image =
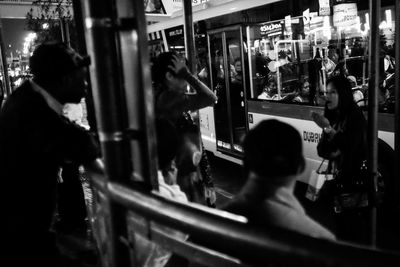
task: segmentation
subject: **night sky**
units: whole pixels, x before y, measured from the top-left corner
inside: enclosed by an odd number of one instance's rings
[[[5,48],[8,57],[9,55],[10,57],[10,51],[9,44],[11,44],[11,48],[14,56],[16,55],[16,51],[17,49],[21,51],[22,51],[23,47],[24,40],[28,33],[30,33],[26,30],[26,26],[25,19],[1,19],[3,28],[2,33],[3,31],[3,36]]]

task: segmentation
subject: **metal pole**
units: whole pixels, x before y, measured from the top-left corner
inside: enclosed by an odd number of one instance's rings
[[[93,95],[98,129],[105,169],[105,182],[112,181],[122,184],[127,184],[131,182],[132,170],[130,143],[126,131],[127,126],[126,111],[126,102],[122,88],[119,53],[116,22],[115,1],[111,0],[98,1],[94,0],[82,0],[82,8],[85,13],[84,18],[86,29],[85,35],[87,46],[92,62],[90,69],[92,80]],[[126,210],[111,200],[105,190],[103,207],[106,212],[102,219],[107,222],[108,243],[107,258],[109,262],[104,266],[129,266],[129,247],[123,244],[122,239],[127,236]]]
[[[59,18],[60,27],[61,37],[61,41],[64,43],[66,43],[66,38],[65,31],[64,27],[65,23],[63,18]]]
[[[87,54],[87,50],[86,45],[84,29],[83,13],[81,4],[81,0],[73,0],[73,7],[74,19],[76,27],[77,35],[77,50],[80,54],[85,55]],[[87,77],[88,86],[87,93],[85,100],[86,107],[87,113],[87,120],[89,124],[91,131],[97,132],[97,126],[95,117],[95,113],[93,99],[93,94],[92,90],[90,76],[88,72]]]
[[[380,45],[379,26],[380,22],[381,0],[369,0],[370,18],[371,23],[370,30],[369,59],[369,75],[368,106],[368,149],[369,147],[368,156],[368,174],[371,187],[372,205],[371,215],[370,236],[371,246],[376,247],[376,224],[377,212],[375,203],[375,194],[377,187],[377,172],[378,168],[377,164],[378,150],[378,106],[378,94],[380,78],[380,70],[379,66],[380,54]]]
[[[395,162],[400,163],[400,0],[396,0],[395,9],[395,70]],[[395,176],[394,174],[395,187],[396,207],[400,209],[400,180],[398,179],[400,176],[400,164],[395,164]]]
[[[196,66],[196,55],[195,40],[193,24],[192,4],[192,0],[184,0],[183,2],[184,18],[184,30],[185,42],[186,56],[189,62],[189,68],[192,74],[193,73],[197,73]]]
[[[2,25],[1,18],[0,21],[0,53],[1,51],[0,58],[2,66],[4,81],[5,91],[2,93],[4,93],[3,98],[3,102],[11,93],[11,87],[9,78],[8,73],[7,59],[5,51],[5,47],[4,43]],[[0,107],[1,105],[3,103],[0,103]]]
[[[186,57],[188,58],[190,72],[195,75],[197,75],[196,56],[195,38],[194,31],[193,23],[192,4],[192,0],[183,0],[184,20],[184,32]],[[196,116],[192,119],[194,119],[195,124],[199,125],[200,123],[199,115],[199,111],[195,111]],[[201,140],[198,141],[201,142]]]
[[[69,48],[71,45],[70,39],[69,26],[69,21],[64,19],[63,18],[64,23],[65,37],[65,41],[64,41],[67,45]]]

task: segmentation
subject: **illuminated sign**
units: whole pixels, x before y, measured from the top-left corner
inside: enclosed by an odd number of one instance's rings
[[[330,1],[328,0],[319,0],[319,16],[329,16],[331,11],[330,8]]]
[[[166,14],[171,14],[178,10],[182,10],[183,8],[183,0],[162,0],[162,2],[166,12]],[[210,0],[192,0],[192,6],[194,6],[208,2]]]
[[[334,5],[333,10],[333,22],[334,26],[339,27],[346,27],[351,26],[357,23],[357,4],[355,3],[346,3],[342,4]]]
[[[283,20],[275,23],[270,23],[264,24],[261,26],[260,27],[260,32],[262,36],[272,37],[273,36],[281,35],[283,34],[284,22]]]

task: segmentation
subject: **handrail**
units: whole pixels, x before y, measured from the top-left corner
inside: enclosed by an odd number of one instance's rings
[[[400,254],[358,246],[349,243],[328,241],[307,236],[287,230],[269,226],[267,230],[249,226],[241,216],[235,216],[229,213],[206,208],[199,205],[180,203],[157,196],[152,196],[109,181],[105,188],[110,198],[117,203],[134,212],[147,218],[152,221],[187,233],[199,244],[242,260],[245,263],[255,264],[260,267],[272,263],[279,263],[285,266],[301,266],[307,264],[313,266],[397,266],[400,261]]]

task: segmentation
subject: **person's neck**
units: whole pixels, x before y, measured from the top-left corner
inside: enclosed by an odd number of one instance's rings
[[[296,180],[296,175],[283,176],[279,177],[264,177],[252,171],[250,171],[247,176],[247,180],[240,192],[240,194],[244,195],[248,198],[255,200],[257,199],[260,200],[264,199],[274,194],[279,189],[285,187],[289,191],[293,193]]]

